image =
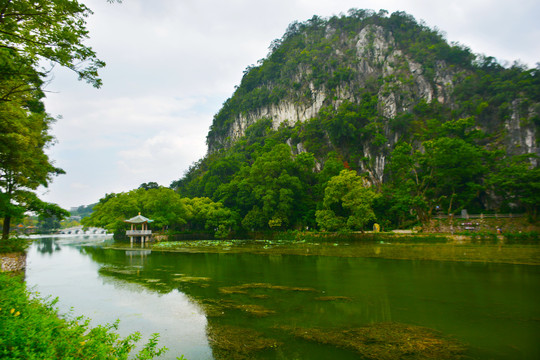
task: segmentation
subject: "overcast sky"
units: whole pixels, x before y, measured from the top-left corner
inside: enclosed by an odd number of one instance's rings
[[[475,53],[485,54],[510,63],[517,59],[533,68],[540,59],[540,1],[536,0],[465,0],[440,2],[431,0],[360,1],[342,0],[124,0],[122,4],[110,4],[105,0],[81,0],[95,13],[87,19],[91,37],[87,42],[108,65],[100,72],[104,85],[100,90],[77,80],[75,75],[64,69],[55,69],[45,102],[48,111],[53,117],[61,116],[52,129],[58,143],[48,150],[51,157],[68,174],[57,177],[48,189],[39,190],[43,199],[68,208],[96,202],[107,193],[127,191],[138,187],[141,183],[153,181],[165,186],[182,176],[187,168],[206,154],[206,136],[214,116],[239,83],[244,69],[267,55],[270,43],[283,35],[291,22],[309,20],[314,14],[323,17],[345,13],[351,8],[396,11],[404,11],[445,33],[448,41],[455,41],[469,47]]]

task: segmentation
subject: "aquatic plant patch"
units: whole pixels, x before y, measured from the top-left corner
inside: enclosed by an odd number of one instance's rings
[[[140,270],[141,269],[129,268],[118,267],[110,265],[108,266],[102,266],[99,270],[100,273],[105,274],[111,274],[111,275],[115,274],[130,275],[136,275]]]
[[[253,329],[244,328],[227,325],[218,325],[214,324],[207,326],[207,337],[212,348],[214,357],[218,359],[238,360],[253,359],[257,353],[266,350],[273,350],[280,346],[280,342],[274,339],[266,337],[261,333]]]
[[[207,282],[211,280],[210,278],[206,277],[185,276],[180,276],[182,277],[178,277],[174,278],[174,280],[182,283],[194,283]]]
[[[275,285],[264,283],[248,283],[250,284],[236,285],[238,286],[223,287],[219,288],[219,291],[224,294],[247,294],[249,290],[256,289],[264,289],[273,290],[290,291],[313,292],[317,292],[317,290],[313,288],[294,287],[288,286]]]
[[[350,297],[342,296],[321,296],[323,297],[318,297],[313,300],[320,301],[345,301],[349,302],[354,300]]]
[[[466,347],[455,340],[444,337],[439,332],[425,327],[396,323],[377,323],[358,328],[338,329],[301,328],[279,327],[300,339],[352,350],[359,354],[363,359],[384,360],[411,359],[419,360],[430,359],[458,359],[463,358]]]
[[[248,314],[248,315],[256,317],[265,317],[276,313],[274,310],[268,309],[260,305],[252,304],[246,304],[240,303],[230,300],[217,300],[207,299],[200,302],[200,303],[204,310],[206,315],[210,317],[217,317],[225,315],[226,311],[234,310],[238,310]]]

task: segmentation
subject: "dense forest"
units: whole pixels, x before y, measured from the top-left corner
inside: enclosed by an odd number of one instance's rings
[[[435,213],[454,214],[466,209],[471,213],[513,212],[526,213],[531,221],[536,221],[540,192],[540,173],[537,160],[537,135],[540,122],[540,65],[532,70],[518,63],[503,65],[492,57],[476,54],[460,44],[449,44],[441,33],[418,22],[408,14],[351,10],[348,14],[326,18],[315,17],[305,22],[291,24],[282,38],[272,42],[268,56],[245,70],[241,83],[215,116],[207,137],[208,153],[168,187],[140,188],[129,193],[111,194],[100,200],[87,224],[113,227],[121,225],[111,219],[127,218],[144,207],[148,208],[147,216],[159,219],[155,224],[180,230],[207,229],[225,236],[231,231],[256,230],[318,229],[331,231],[368,229],[375,221],[385,228],[405,228],[428,222]],[[174,219],[159,214],[169,206],[174,207]],[[161,191],[162,200],[140,200],[157,196]],[[119,208],[129,202],[130,214]]]

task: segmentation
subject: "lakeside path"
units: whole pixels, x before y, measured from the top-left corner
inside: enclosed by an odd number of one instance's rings
[[[370,242],[354,240],[350,241],[318,241],[268,240],[198,240],[170,241],[155,243],[146,248],[153,251],[192,253],[247,253],[267,255],[333,256],[338,257],[357,257],[414,260],[453,261],[499,263],[529,265],[540,265],[540,245],[496,244],[475,244],[468,242],[460,242],[452,241],[441,243],[415,242],[403,241],[396,237],[394,242]],[[125,244],[118,244],[110,248],[125,250],[134,250],[138,247],[131,248]]]

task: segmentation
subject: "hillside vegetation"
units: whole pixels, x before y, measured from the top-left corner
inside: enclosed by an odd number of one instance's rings
[[[229,210],[227,228],[248,230],[287,229],[362,230],[377,222],[387,228],[401,228],[428,222],[436,212],[451,214],[467,209],[469,213],[526,212],[531,221],[536,221],[540,190],[540,175],[537,164],[537,135],[540,122],[540,67],[530,69],[518,63],[505,67],[492,57],[474,54],[471,50],[458,44],[449,44],[441,33],[418,22],[409,14],[350,10],[349,14],[327,18],[314,17],[306,22],[291,24],[282,38],[272,42],[268,56],[245,70],[241,83],[215,116],[207,137],[208,153],[171,185],[180,198],[207,198]]]

